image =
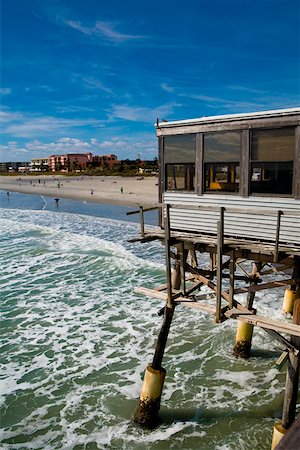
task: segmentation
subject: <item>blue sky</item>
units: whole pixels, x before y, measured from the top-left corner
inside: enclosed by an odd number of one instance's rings
[[[300,0],[159,0],[1,0],[1,130],[0,161],[26,161],[32,158],[58,153],[91,151],[95,154],[114,153],[121,159],[132,158],[152,159],[158,154],[154,125],[156,118],[171,120],[194,118],[204,116],[300,106]]]

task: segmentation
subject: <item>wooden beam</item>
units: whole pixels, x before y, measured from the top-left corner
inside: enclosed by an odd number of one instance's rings
[[[289,428],[295,419],[296,412],[296,408],[298,392],[300,362],[299,359],[299,355],[295,355],[290,352],[289,356],[287,374],[286,378],[285,393],[283,405],[282,424],[285,429]],[[300,320],[300,285],[298,285],[299,298],[295,299],[293,314],[293,325],[299,328]],[[291,344],[295,346],[300,350],[300,335],[293,331],[291,338]]]
[[[280,233],[281,217],[283,214],[283,213],[280,209],[277,213],[277,217],[276,232],[275,242],[274,255],[274,263],[277,263],[279,258],[279,245]]]
[[[197,299],[191,299],[184,297],[183,298],[180,294],[175,298],[174,303],[183,305],[183,306],[195,309],[206,312],[210,314],[215,315],[215,308],[212,306],[207,304],[201,301],[207,299],[207,294],[197,295]],[[282,344],[286,348],[293,352],[294,354],[298,354],[299,350],[294,346],[286,339],[278,333],[275,329],[271,328],[271,324],[269,322],[269,329],[263,325],[261,320],[259,324],[256,325],[259,326],[271,336]],[[245,322],[247,320],[247,315],[251,316],[251,321],[253,316],[257,318],[259,316],[254,316],[247,308],[235,301],[235,308],[233,311],[235,315],[230,311],[223,311],[227,318],[233,318],[241,320],[240,318],[242,314]],[[136,292],[150,297],[156,298],[165,302],[167,299],[167,294],[153,289],[149,289],[144,287],[136,288]],[[195,290],[202,285],[199,282],[199,285],[193,287]],[[288,332],[286,328],[284,332]],[[277,325],[273,323],[274,326]],[[191,293],[191,290],[188,292]]]
[[[172,278],[171,269],[170,247],[170,206],[166,204],[166,213],[164,222],[165,228],[165,249],[166,267],[167,289],[167,304],[168,308],[172,308],[173,301],[172,294],[172,281],[171,276]]]
[[[233,250],[231,255],[230,256],[230,264],[229,283],[229,308],[232,309],[233,307],[233,303],[234,299],[233,297],[234,293],[235,277],[235,251]]]
[[[298,325],[271,319],[253,314],[248,314],[234,309],[225,312],[225,316],[229,318],[239,319],[237,320],[244,322],[263,328],[274,330],[280,332],[286,333],[291,335],[292,334],[300,337],[300,326]]]
[[[295,284],[295,279],[286,279],[288,280],[284,280],[274,281],[258,285],[252,285],[247,287],[243,287],[236,289],[235,288],[234,294],[238,294],[251,292],[255,292],[263,290],[276,288],[283,287]]]
[[[217,223],[217,280],[216,303],[216,323],[221,323],[221,310],[222,288],[222,271],[223,257],[224,235],[224,214],[225,208],[221,206],[220,211],[220,217]]]

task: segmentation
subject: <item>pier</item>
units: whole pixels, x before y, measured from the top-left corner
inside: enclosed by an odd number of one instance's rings
[[[166,283],[153,289],[142,287],[137,290],[140,294],[156,298],[165,304],[161,311],[163,319],[153,360],[146,370],[138,406],[134,415],[134,421],[150,429],[157,425],[161,396],[166,370],[162,367],[165,348],[172,319],[178,305],[205,312],[212,317],[217,326],[228,320],[237,320],[236,339],[232,346],[233,355],[240,358],[250,358],[253,328],[258,326],[282,346],[282,353],[277,362],[278,367],[286,365],[286,381],[281,421],[274,424],[272,450],[276,447],[295,421],[298,390],[300,338],[300,134],[300,109],[292,109],[240,115],[220,116],[185,121],[157,123],[156,128],[159,141],[160,185],[158,208],[160,212],[160,227],[147,229],[144,223],[144,215],[147,210],[142,207],[137,211],[140,215],[141,233],[131,241],[145,242],[159,240],[165,248]],[[259,300],[254,304],[255,296],[258,291],[270,291],[285,287],[285,294],[280,305],[274,303],[274,308],[282,308],[282,320],[263,316],[259,309]],[[203,265],[203,254],[209,255],[209,266]],[[203,286],[209,289],[210,294],[200,292]],[[245,301],[240,300],[239,294],[244,294]]]

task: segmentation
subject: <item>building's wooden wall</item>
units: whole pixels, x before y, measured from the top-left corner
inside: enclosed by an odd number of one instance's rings
[[[171,208],[170,213],[170,221],[171,229],[193,232],[201,232],[215,235],[217,232],[217,222],[219,218],[218,208],[222,206],[226,208],[225,213],[225,235],[234,237],[247,238],[275,242],[276,238],[277,216],[277,211],[281,209],[284,213],[281,218],[280,235],[279,242],[283,243],[300,244],[300,200],[296,200],[292,198],[266,197],[244,197],[232,195],[205,194],[201,196],[192,193],[166,192],[162,195],[164,203],[183,205],[183,208]],[[184,205],[196,206],[203,207],[198,209],[192,209],[184,208]]]

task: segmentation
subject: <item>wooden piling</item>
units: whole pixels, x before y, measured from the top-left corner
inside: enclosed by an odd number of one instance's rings
[[[272,450],[276,448],[277,444],[286,433],[286,431],[290,428],[294,421],[296,416],[296,410],[298,391],[299,380],[300,362],[299,355],[289,350],[285,389],[282,414],[282,420],[274,425],[272,446]],[[299,325],[300,323],[300,285],[298,280],[296,293],[296,297],[293,308],[293,323]],[[300,336],[291,335],[290,343],[300,351]],[[294,274],[299,275],[300,265],[300,259],[295,257]]]
[[[155,427],[159,424],[159,419],[158,414],[160,407],[161,396],[166,372],[162,365],[162,361],[172,320],[175,307],[172,294],[171,258],[170,243],[170,230],[169,207],[167,204],[165,220],[165,240],[167,291],[167,303],[165,307],[163,320],[157,342],[152,364],[147,367],[145,372],[143,384],[138,404],[133,418],[134,422],[146,428],[151,429]],[[177,283],[182,277],[182,268],[181,270],[182,261],[183,245],[177,259],[180,263],[177,273]]]
[[[293,352],[289,352],[288,366],[286,380],[285,393],[283,407],[282,420],[282,424],[285,429],[289,428],[295,419],[297,398],[299,377],[299,355],[296,356]],[[293,316],[293,323],[300,325],[300,286],[297,291],[297,298],[294,303]],[[299,349],[300,349],[300,337],[291,335],[291,343]]]
[[[233,351],[234,356],[246,359],[250,357],[251,348],[253,332],[253,325],[245,322],[238,321],[238,325],[236,337],[236,342],[234,346]],[[255,263],[253,263],[252,272],[250,276],[251,280],[250,282],[250,286],[256,286],[258,282],[259,278],[259,274],[262,265],[259,261]],[[247,293],[246,308],[250,311],[255,314],[256,310],[253,308],[253,304],[255,296],[256,291],[254,290]]]

